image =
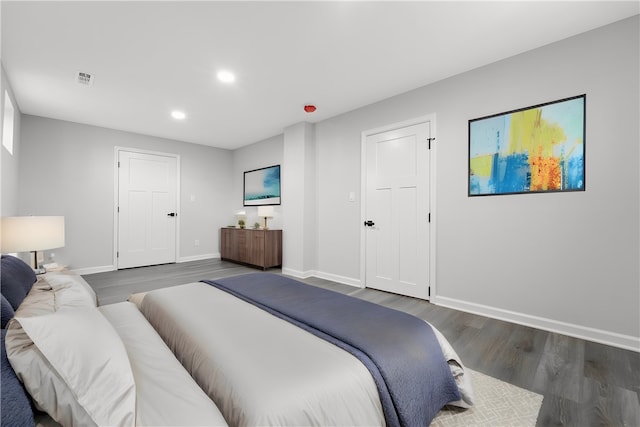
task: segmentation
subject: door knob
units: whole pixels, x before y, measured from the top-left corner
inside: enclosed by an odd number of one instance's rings
[[[174,212],[170,212],[172,213],[168,213],[167,216],[174,217],[178,215]]]
[[[375,224],[372,220],[368,220],[364,222],[364,225],[370,227],[375,225]]]

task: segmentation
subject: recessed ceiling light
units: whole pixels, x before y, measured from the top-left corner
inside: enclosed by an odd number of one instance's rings
[[[175,119],[182,120],[186,118],[186,114],[185,113],[181,111],[175,110],[176,111],[172,111],[171,116]]]
[[[223,70],[222,70],[217,73],[217,77],[221,82],[226,83],[231,83],[235,81],[235,75],[229,71]]]

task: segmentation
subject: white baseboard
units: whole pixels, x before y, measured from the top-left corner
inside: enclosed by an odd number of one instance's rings
[[[435,296],[430,300],[434,304],[491,318],[505,321],[583,339],[629,350],[633,351],[640,352],[640,338],[608,331],[593,328],[525,314],[455,299],[446,297]]]
[[[177,263],[182,263],[187,262],[204,260],[211,259],[217,259],[221,258],[221,257],[220,253],[215,253],[211,254],[205,254],[186,257],[180,257],[177,261]]]
[[[85,268],[71,269],[71,271],[79,275],[83,275],[99,273],[113,271],[117,269],[114,265],[106,265],[108,266],[87,267]],[[187,257],[181,257],[175,262],[180,263],[203,260],[220,258],[220,253],[213,253]]]
[[[72,272],[79,275],[85,275],[99,273],[113,271],[117,269],[114,265],[106,265],[108,266],[87,267],[85,268],[71,269]]]
[[[281,273],[301,279],[305,279],[311,277],[315,277],[336,282],[339,283],[356,287],[361,289],[361,284],[360,280],[343,276],[322,272],[315,270],[301,271],[295,270],[288,268],[283,268]]]
[[[296,278],[303,279],[308,278],[314,276],[314,272],[313,270],[307,271],[303,271],[295,270],[290,268],[282,267],[282,273]]]
[[[351,278],[344,276],[337,275],[330,273],[322,272],[318,271],[314,271],[314,276],[323,279],[332,281],[351,286],[359,288],[363,287],[361,283],[360,279]]]

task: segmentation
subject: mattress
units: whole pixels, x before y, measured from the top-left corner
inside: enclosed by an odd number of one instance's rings
[[[385,425],[385,417],[376,385],[369,370],[353,355],[339,347],[224,291],[203,283],[191,283],[132,296],[130,300],[135,302],[141,311],[176,355],[182,364],[216,404],[230,425]],[[472,402],[472,391],[461,362],[447,341],[438,331],[434,330],[463,399],[452,403],[467,408]]]
[[[229,424],[236,426],[275,425],[340,425],[365,426],[384,425],[384,418],[376,387],[370,374],[358,359],[334,345],[235,297],[203,283],[193,283],[154,291],[147,293],[140,303],[140,309],[196,381],[216,404]]]

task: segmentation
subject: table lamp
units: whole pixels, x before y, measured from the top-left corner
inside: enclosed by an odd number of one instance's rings
[[[267,230],[267,218],[269,218],[273,217],[274,213],[274,207],[272,206],[259,206],[258,209],[258,216],[260,217],[264,217],[264,229]]]
[[[33,269],[40,273],[44,271],[39,271],[37,252],[62,247],[65,245],[64,216],[19,216],[15,217],[3,217],[1,221],[1,230],[0,249],[2,253],[32,252],[33,260]]]

